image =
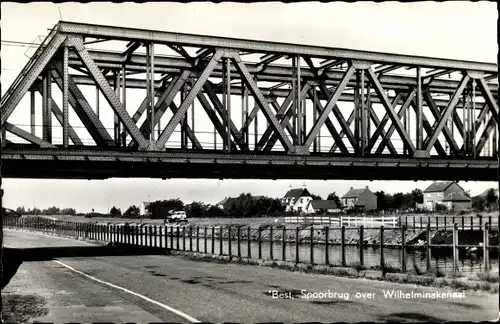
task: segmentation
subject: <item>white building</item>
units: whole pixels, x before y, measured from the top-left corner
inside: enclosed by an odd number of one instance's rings
[[[341,210],[334,200],[310,200],[306,208],[306,213],[310,214],[331,213],[337,213],[341,211]]]
[[[304,189],[290,189],[282,199],[283,205],[284,203],[286,207],[285,211],[289,211],[300,212],[304,211],[305,212],[309,202],[313,199],[307,189],[303,188]]]
[[[140,213],[138,213],[142,216],[147,216],[148,214],[147,207],[149,206],[150,202],[142,202],[140,205]]]

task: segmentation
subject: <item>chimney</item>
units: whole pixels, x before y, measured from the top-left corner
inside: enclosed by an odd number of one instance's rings
[[[350,190],[353,190],[355,188],[351,187],[350,186]]]
[[[369,189],[367,185],[365,188],[368,189]]]

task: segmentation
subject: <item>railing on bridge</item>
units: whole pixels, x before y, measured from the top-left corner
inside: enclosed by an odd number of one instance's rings
[[[106,242],[128,243],[137,246],[156,247],[179,251],[205,253],[238,258],[292,261],[296,263],[321,264],[331,266],[350,266],[366,270],[370,265],[365,260],[366,248],[371,247],[377,250],[377,261],[373,262],[373,255],[371,255],[371,268],[380,269],[389,272],[414,272],[437,273],[442,266],[433,258],[433,254],[452,253],[452,258],[444,258],[446,267],[446,260],[451,260],[451,269],[443,269],[457,273],[468,253],[482,254],[482,271],[489,272],[492,268],[490,253],[498,254],[498,243],[489,240],[498,240],[498,229],[486,223],[482,225],[482,241],[471,244],[459,244],[460,229],[457,223],[452,229],[451,242],[440,244],[431,243],[437,231],[428,223],[423,233],[408,240],[410,233],[406,227],[384,227],[373,228],[357,227],[303,226],[292,228],[284,226],[263,226],[256,228],[241,226],[214,226],[210,227],[169,225],[156,226],[143,224],[128,225],[102,224],[53,220],[39,217],[24,217],[18,218],[10,217],[4,219],[4,227],[13,229],[34,231],[50,234]],[[399,240],[387,241],[385,234],[399,234]],[[413,258],[413,271],[409,269],[410,253]],[[352,259],[353,253],[352,247],[356,247],[357,259]],[[425,258],[416,263],[417,254]],[[424,259],[425,271],[419,269]],[[322,258],[317,258],[319,251]],[[399,256],[394,259],[394,252]],[[349,256],[353,262],[348,262]],[[340,260],[333,259],[340,256]],[[281,254],[281,258],[275,256]]]

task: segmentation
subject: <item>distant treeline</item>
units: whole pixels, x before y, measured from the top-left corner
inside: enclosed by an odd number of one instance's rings
[[[267,197],[255,197],[248,193],[242,193],[238,197],[229,199],[222,208],[218,206],[201,202],[194,202],[186,204],[178,198],[151,202],[147,208],[148,218],[163,219],[173,211],[185,211],[189,218],[232,217],[254,217],[291,215],[293,212],[285,212],[285,207],[280,199]],[[45,209],[27,209],[20,207],[16,208],[17,213],[25,215],[84,215],[88,217],[137,218],[141,218],[139,206],[133,205],[123,212],[114,206],[110,210],[108,215],[94,212],[88,213],[78,213],[72,208],[64,208],[52,207]],[[379,211],[408,210],[415,210],[417,205],[423,202],[423,192],[419,189],[415,189],[408,193],[401,193],[389,194],[382,191],[375,192]],[[476,211],[493,210],[498,208],[498,196],[494,190],[490,189],[485,195],[472,197],[472,208]],[[335,200],[338,206],[342,208],[341,199],[333,192],[327,196],[327,200]],[[314,200],[322,200],[321,196],[311,194]]]

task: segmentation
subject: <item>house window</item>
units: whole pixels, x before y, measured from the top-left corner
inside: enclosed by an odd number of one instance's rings
[[[303,201],[303,198],[300,198],[299,200],[299,204],[300,202],[302,205]]]

